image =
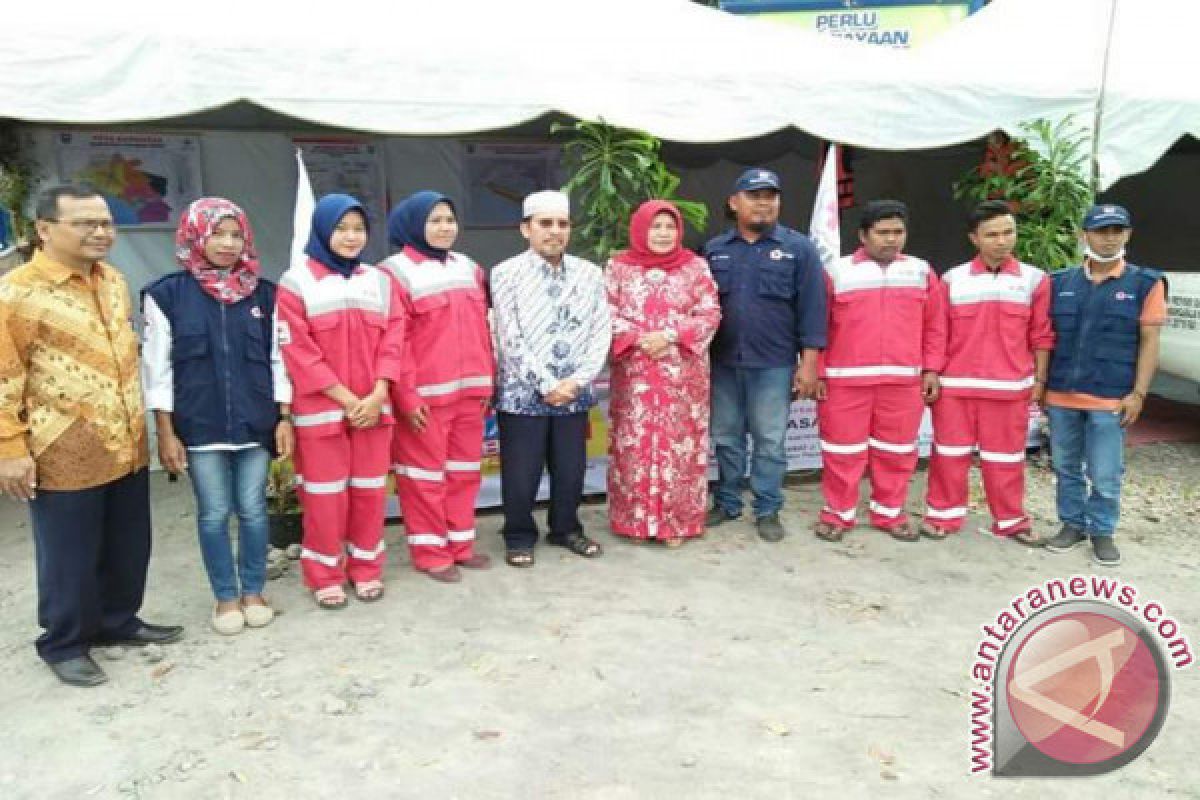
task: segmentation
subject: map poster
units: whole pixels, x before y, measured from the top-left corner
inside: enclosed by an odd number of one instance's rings
[[[119,226],[174,226],[187,206],[202,195],[202,175],[199,136],[142,133],[58,131],[55,136],[60,178],[66,183],[90,185],[105,197],[115,221]]]
[[[502,143],[468,142],[463,144],[467,190],[467,201],[464,217],[465,225],[471,227],[514,227],[521,221],[522,200],[530,193],[546,189],[556,189],[561,186],[560,171],[561,148],[557,145],[540,143]]]
[[[302,152],[304,162],[316,199],[328,193],[344,193],[360,199],[367,211],[371,236],[362,258],[369,263],[377,263],[387,257],[386,187],[379,144],[361,139],[340,137],[295,137],[294,143]]]

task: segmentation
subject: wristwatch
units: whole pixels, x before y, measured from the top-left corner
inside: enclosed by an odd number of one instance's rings
[[[278,415],[281,422],[292,422],[293,418],[291,412],[282,412]]]

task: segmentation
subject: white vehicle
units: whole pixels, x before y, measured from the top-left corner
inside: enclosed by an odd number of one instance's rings
[[[1161,341],[1160,369],[1164,372],[1194,382],[1200,382],[1200,272],[1182,273],[1167,273],[1169,319],[1162,332]]]

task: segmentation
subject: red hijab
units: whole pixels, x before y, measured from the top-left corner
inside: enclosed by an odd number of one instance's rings
[[[684,227],[682,217],[679,211],[672,203],[661,200],[652,200],[642,203],[630,218],[630,248],[617,254],[616,259],[626,263],[644,268],[656,268],[666,270],[674,270],[688,263],[697,256],[691,251],[682,246]],[[669,214],[675,221],[679,235],[674,247],[670,252],[661,254],[653,251],[649,248],[648,238],[650,229],[656,216],[663,213]]]
[[[252,294],[257,286],[260,267],[249,222],[243,210],[229,200],[215,197],[206,197],[194,201],[183,214],[177,229],[175,251],[177,262],[195,278],[206,293],[222,303],[233,304]],[[235,219],[241,228],[244,239],[244,248],[237,262],[227,271],[218,270],[205,256],[205,246],[219,224],[226,219]]]

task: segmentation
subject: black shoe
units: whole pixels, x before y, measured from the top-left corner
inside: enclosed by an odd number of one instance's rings
[[[770,542],[779,542],[785,537],[785,530],[780,521],[778,513],[773,513],[757,518],[756,525],[759,537],[765,541]]]
[[[168,626],[143,623],[140,628],[130,634],[122,636],[104,636],[95,642],[95,646],[109,646],[122,645],[139,647],[154,644],[160,645],[176,642],[182,638],[184,630],[183,626]]]
[[[707,512],[705,520],[705,526],[710,528],[719,526],[728,521],[736,520],[738,516],[732,515],[719,506],[715,506]]]
[[[1092,547],[1092,561],[1101,566],[1118,566],[1121,562],[1121,555],[1111,535],[1091,537]]]
[[[1058,533],[1044,544],[1044,550],[1053,553],[1065,553],[1087,543],[1088,537],[1084,531],[1070,524],[1064,524]]]
[[[65,684],[82,687],[93,687],[104,683],[109,679],[98,664],[88,655],[84,655],[48,665],[58,678]]]

